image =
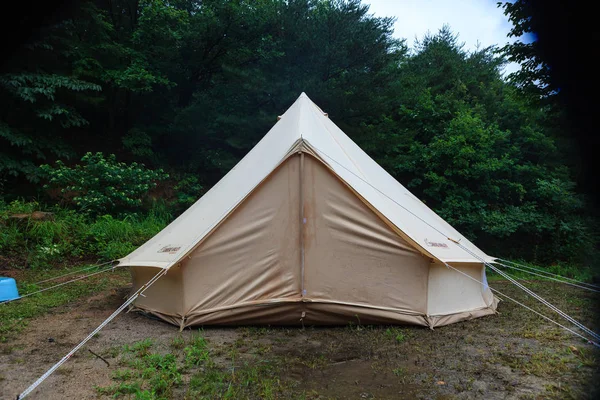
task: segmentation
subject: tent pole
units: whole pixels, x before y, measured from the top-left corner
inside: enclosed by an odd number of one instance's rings
[[[299,180],[299,205],[300,227],[300,253],[301,275],[301,296],[303,299],[306,293],[304,285],[304,272],[305,256],[304,249],[304,226],[305,224],[304,207],[304,154],[301,150],[299,153],[300,157]]]

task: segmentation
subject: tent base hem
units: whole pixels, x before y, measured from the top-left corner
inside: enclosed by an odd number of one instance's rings
[[[225,309],[205,312],[200,311],[186,315],[172,315],[141,307],[134,307],[134,310],[157,317],[182,329],[188,327],[206,325],[234,326],[249,325],[294,326],[336,326],[352,324],[361,325],[385,325],[390,324],[426,326],[432,328],[494,314],[499,300],[495,298],[490,306],[479,309],[463,311],[446,315],[428,316],[423,314],[397,311],[382,309],[366,305],[360,306],[331,302],[311,302],[295,301],[247,304],[242,304]]]

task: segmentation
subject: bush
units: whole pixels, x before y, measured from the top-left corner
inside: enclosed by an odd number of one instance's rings
[[[178,182],[174,187],[176,198],[174,202],[174,206],[178,211],[182,211],[186,209],[198,200],[202,192],[203,186],[199,182],[196,176],[188,174],[181,177]]]
[[[82,164],[69,167],[58,160],[55,167],[43,164],[40,168],[48,178],[49,183],[43,187],[52,192],[57,192],[64,204],[77,207],[80,211],[94,215],[119,213],[138,209],[147,197],[149,190],[155,188],[158,182],[169,177],[162,169],[154,170],[147,169],[143,164],[133,163],[129,165],[116,161],[116,157],[113,153],[106,158],[102,153],[87,153],[81,160]]]

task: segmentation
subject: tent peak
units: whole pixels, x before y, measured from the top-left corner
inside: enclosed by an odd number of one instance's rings
[[[328,118],[328,113],[324,112],[321,108],[308,97],[305,92],[302,92],[298,98],[297,101],[300,105],[300,100],[302,100],[301,104],[306,104],[305,101],[307,100],[312,106],[316,107],[322,115]]]

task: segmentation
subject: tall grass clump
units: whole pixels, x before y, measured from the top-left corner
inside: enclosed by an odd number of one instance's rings
[[[165,204],[158,202],[152,204],[149,211],[144,213],[129,213],[116,216],[106,215],[94,216],[59,207],[44,207],[34,202],[14,201],[8,204],[0,201],[0,261],[7,266],[15,268],[51,268],[63,264],[70,264],[79,262],[108,261],[123,257],[145,242],[165,227],[172,218]],[[37,211],[50,212],[46,219],[36,219],[31,214]]]

